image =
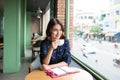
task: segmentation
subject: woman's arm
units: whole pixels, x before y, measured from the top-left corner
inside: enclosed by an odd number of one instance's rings
[[[64,54],[62,58],[62,62],[61,62],[54,64],[49,65],[43,64],[41,67],[42,70],[47,70],[53,68],[65,66],[68,66],[70,64],[71,60],[71,55],[70,50],[69,41],[67,40],[65,41],[65,45],[64,50],[65,48]]]
[[[51,45],[48,50],[47,54],[43,59],[43,64],[44,64],[48,65],[50,61],[54,48],[55,50],[58,46],[58,45],[56,41],[53,41]]]
[[[52,43],[52,44],[49,48],[46,55],[42,60],[42,64],[44,65],[40,66],[40,69],[45,70],[51,69],[52,68],[64,66],[68,66],[70,64],[71,60],[70,50],[69,41],[67,40],[66,39],[65,44],[64,50],[65,48],[64,53],[64,54],[62,58],[62,61],[58,63],[54,64],[48,65],[50,61],[52,54],[53,50],[56,49],[57,48],[57,45],[56,48],[54,47],[56,46],[53,47],[54,44],[55,46],[55,42],[53,45],[53,42]]]
[[[41,63],[48,65],[50,61],[52,55],[53,49],[50,47],[48,51],[46,56],[43,58],[43,62]]]
[[[60,63],[48,65],[44,64],[41,66],[40,67],[41,70],[47,70],[58,67],[67,66],[68,66],[68,63],[64,62],[58,62]]]

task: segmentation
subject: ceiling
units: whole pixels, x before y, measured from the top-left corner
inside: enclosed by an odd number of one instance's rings
[[[50,1],[51,0],[27,0],[27,11],[34,12],[36,12],[40,6],[41,11],[42,10],[46,10],[47,7]],[[0,0],[0,10],[3,10],[4,2],[4,0]]]
[[[27,0],[27,11],[36,12],[40,6],[41,11],[42,10],[46,10],[47,7],[50,0]]]

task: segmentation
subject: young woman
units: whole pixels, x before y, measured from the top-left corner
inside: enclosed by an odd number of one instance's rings
[[[64,33],[63,25],[61,23],[58,19],[54,18],[55,19],[51,19],[48,24],[46,32],[46,36],[45,40],[42,41],[40,47],[41,47],[40,50],[40,61],[42,65],[41,64],[40,69],[45,70],[51,69],[52,68],[64,66],[68,66],[71,62],[71,56],[70,49],[69,40],[65,38]]]

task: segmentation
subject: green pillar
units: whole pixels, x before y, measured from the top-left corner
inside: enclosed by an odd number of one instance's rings
[[[26,8],[27,10],[26,5],[24,7],[24,55],[26,52],[26,32],[27,20],[27,13]],[[25,1],[25,3],[26,4],[26,0]]]
[[[24,32],[26,25],[26,0],[21,0],[21,18],[20,16],[21,20],[20,18],[21,22],[20,26],[21,24],[20,31],[21,29],[20,34],[20,45],[21,57],[24,57],[25,55],[25,54],[24,50],[25,52],[24,47],[24,38],[25,34],[24,36],[25,32],[25,30]]]
[[[31,13],[29,12],[27,12],[27,16],[26,29],[26,47],[29,47],[31,43],[31,37],[30,33],[31,29]]]
[[[11,0],[13,1],[8,0],[4,0],[4,6],[5,4],[4,9],[4,51],[3,70],[4,73],[16,72],[20,70],[20,64],[21,66],[20,59],[20,0]]]
[[[70,17],[69,19],[70,11],[69,13],[70,9],[69,11],[70,6],[69,8],[70,4],[70,0],[66,0],[66,16],[65,14],[66,18],[64,19],[66,19],[65,23],[66,21],[66,31],[65,29],[66,32],[65,33],[67,38],[69,39],[69,21]]]

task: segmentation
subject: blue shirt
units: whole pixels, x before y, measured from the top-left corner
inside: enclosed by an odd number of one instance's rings
[[[55,50],[54,48],[50,61],[49,65],[50,64],[55,64],[63,61],[69,64],[71,63],[71,57],[70,48],[69,41],[70,40],[66,39],[64,40],[64,44],[60,46],[58,46]],[[41,42],[41,44],[40,48],[41,46],[40,51],[40,61],[42,65],[43,63],[43,59],[47,54],[49,48],[51,44],[51,41],[50,41],[46,39]]]

